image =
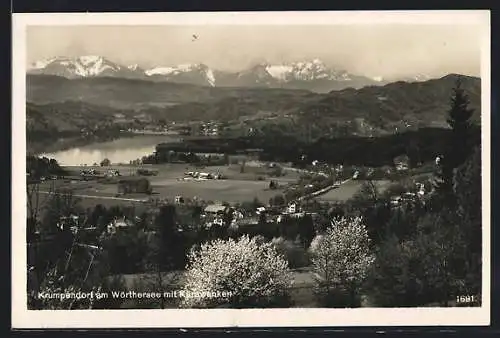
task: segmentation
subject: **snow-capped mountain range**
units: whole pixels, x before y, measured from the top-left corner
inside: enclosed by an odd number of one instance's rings
[[[145,79],[155,81],[165,81],[209,86],[232,87],[265,87],[276,88],[305,89],[320,92],[325,92],[351,87],[358,88],[368,85],[382,85],[388,82],[381,77],[368,77],[351,74],[344,70],[340,70],[329,67],[318,59],[280,64],[273,64],[263,63],[238,72],[227,72],[214,70],[202,63],[194,64],[184,64],[173,66],[160,66],[148,69],[144,69],[136,64],[127,66],[121,65],[101,56],[81,56],[77,57],[55,57],[50,59],[38,61],[28,67],[28,73],[60,76],[72,79],[78,78],[101,77],[111,77]],[[408,81],[422,81],[430,78],[424,75],[420,75],[414,79],[401,79]]]
[[[308,62],[299,62],[283,65],[266,65],[265,69],[272,77],[282,81],[300,80],[307,81],[321,79],[348,81],[351,80],[350,75],[345,71],[338,71],[333,69],[329,69],[320,59],[315,59]]]
[[[157,67],[143,71],[145,76],[155,78],[159,80],[164,79],[173,81],[199,84],[200,79],[203,85],[216,86],[216,81],[214,71],[204,64],[182,64],[172,67]]]
[[[28,70],[29,73],[37,74],[56,75],[71,78],[93,77],[102,76],[132,77],[138,73],[138,68],[134,69],[120,65],[100,56],[82,56],[78,57],[55,57],[50,59],[38,61],[31,65]]]

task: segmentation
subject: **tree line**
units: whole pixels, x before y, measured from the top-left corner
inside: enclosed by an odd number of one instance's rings
[[[421,128],[415,131],[409,131],[385,136],[371,137],[364,137],[352,136],[329,138],[320,138],[310,143],[298,138],[297,134],[262,134],[237,138],[219,139],[193,140],[183,143],[158,146],[156,154],[146,158],[147,163],[158,163],[175,161],[194,162],[202,160],[194,153],[217,153],[236,154],[249,149],[262,149],[259,158],[264,161],[274,161],[291,162],[298,165],[305,164],[317,160],[332,164],[358,165],[378,167],[386,165],[392,165],[395,157],[407,154],[413,167],[422,163],[433,160],[446,151],[447,145],[446,140],[453,135],[451,129],[439,128]],[[470,134],[469,142],[473,145],[480,145],[481,131],[479,126],[471,124],[469,128]]]

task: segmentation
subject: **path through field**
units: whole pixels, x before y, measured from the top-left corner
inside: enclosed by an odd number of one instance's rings
[[[107,196],[86,195],[82,194],[73,194],[72,196],[80,198],[102,199],[107,200],[114,200],[132,202],[141,202],[145,203],[148,202],[148,199],[138,199],[126,198]],[[40,191],[41,194],[48,194],[48,195],[52,194],[56,194],[61,195],[61,193],[57,193],[44,191]]]

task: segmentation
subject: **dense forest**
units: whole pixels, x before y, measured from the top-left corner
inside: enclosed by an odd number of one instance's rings
[[[357,137],[321,138],[309,144],[295,135],[289,135],[274,133],[235,138],[211,138],[187,139],[183,142],[158,145],[156,159],[157,163],[167,161],[169,151],[189,153],[220,153],[235,154],[246,151],[259,150],[261,160],[292,162],[296,164],[309,163],[314,160],[324,161],[333,164],[357,165],[374,166],[392,165],[395,157],[407,154],[414,165],[433,160],[445,151],[446,141],[451,133],[451,129],[437,128],[422,128],[417,130],[379,137]],[[474,144],[479,145],[481,133],[479,126],[471,126],[471,139]]]

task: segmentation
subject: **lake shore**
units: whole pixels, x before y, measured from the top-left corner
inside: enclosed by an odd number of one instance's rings
[[[141,136],[140,134],[132,133],[123,133],[117,136],[110,136],[95,138],[83,138],[80,136],[59,138],[56,142],[48,143],[38,140],[31,140],[27,137],[26,149],[28,154],[36,155],[40,155],[46,153],[54,153],[67,150],[78,147],[82,147],[94,144],[104,143],[118,139],[123,138],[131,138]]]
[[[85,140],[66,139],[52,144],[48,146],[43,145],[35,146],[27,144],[27,153],[56,159],[61,165],[79,165],[84,164],[91,165],[95,163],[99,163],[106,158],[110,160],[114,163],[126,163],[152,154],[155,150],[157,144],[175,139],[171,136],[165,135],[155,135],[127,134],[122,137],[104,140],[91,141]]]

